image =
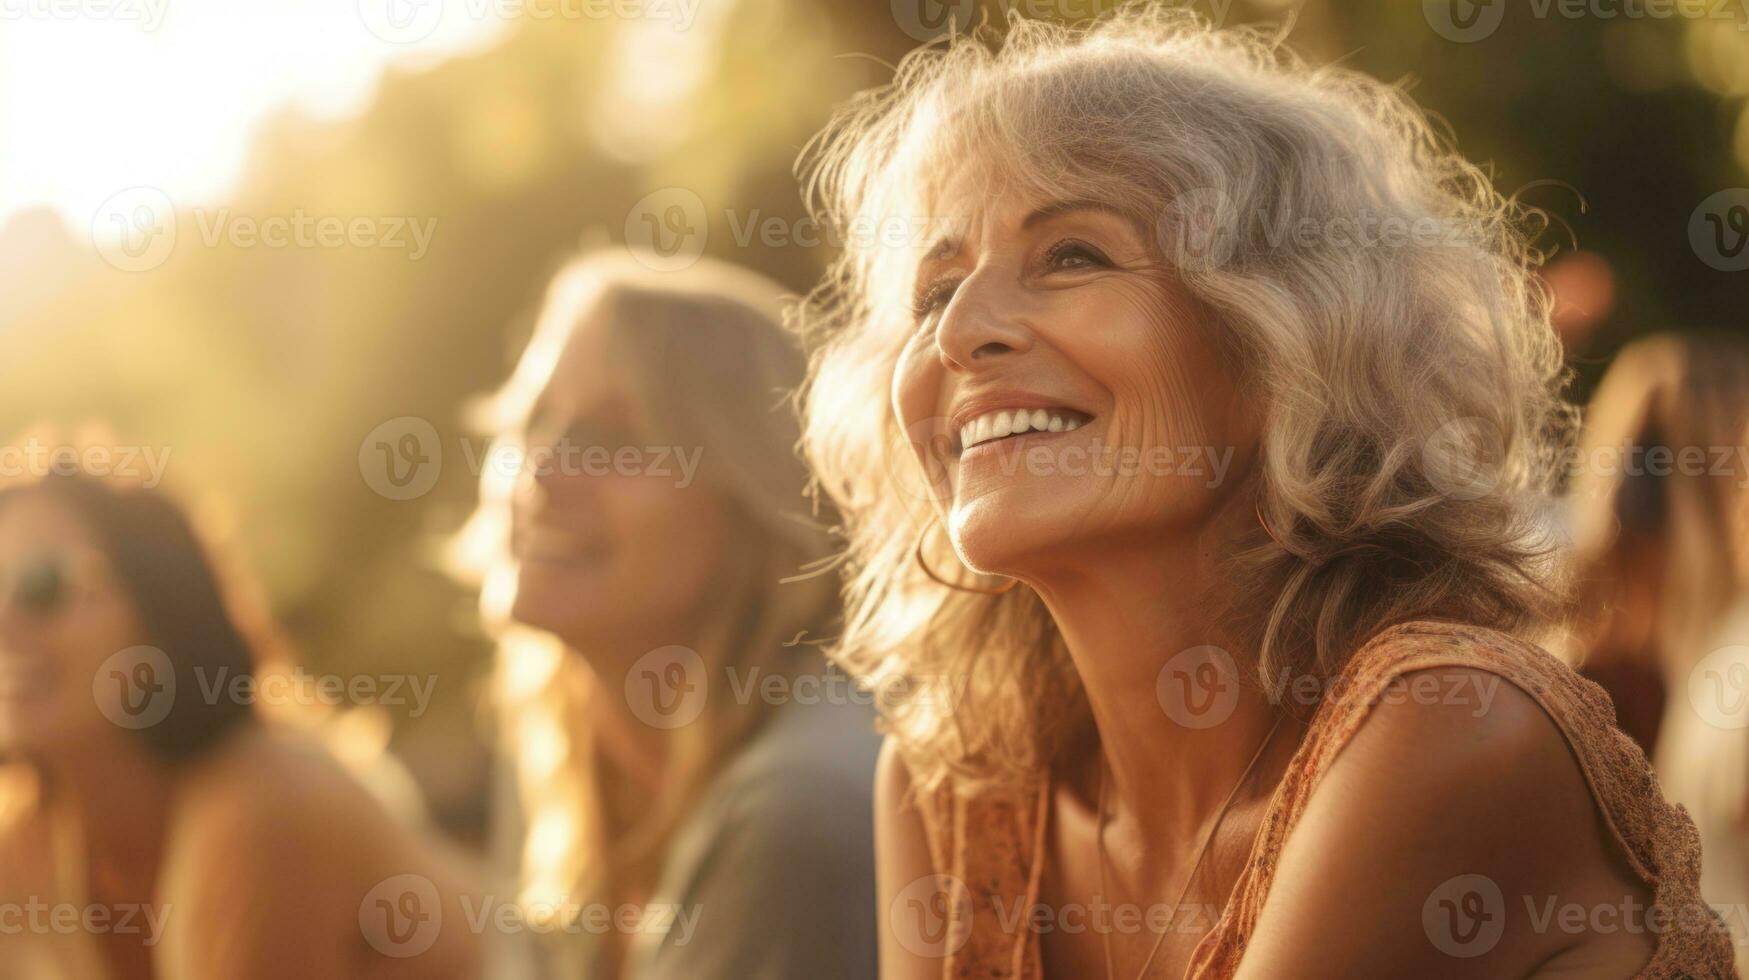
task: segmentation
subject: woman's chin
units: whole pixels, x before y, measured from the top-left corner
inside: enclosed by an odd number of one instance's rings
[[[509,612],[510,619],[518,624],[568,637],[589,632],[591,623],[596,617],[591,614],[592,598],[585,590],[563,587],[526,573],[519,578],[516,593]]]
[[[1062,535],[1054,533],[1057,524],[1048,513],[1035,506],[1019,507],[1008,505],[1017,502],[999,492],[953,508],[950,519],[955,547],[965,564],[976,572],[992,575],[1014,575],[1034,563],[1037,558],[1065,545]]]
[[[981,528],[973,527],[962,530],[955,538],[955,547],[963,564],[975,575],[996,576],[1016,576],[1029,564],[1029,556],[1036,555],[1039,550],[1027,541],[1027,529],[1008,527]],[[959,570],[949,567],[946,572],[953,573]]]

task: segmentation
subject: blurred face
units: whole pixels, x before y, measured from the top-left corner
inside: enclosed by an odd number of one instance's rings
[[[99,711],[96,698],[111,693],[105,680],[97,676],[111,656],[145,641],[131,605],[111,578],[107,562],[73,510],[46,495],[27,493],[0,504],[0,749],[26,752],[118,731]]]
[[[1148,239],[1132,220],[1095,206],[1045,201],[991,200],[965,224],[965,235],[924,257],[917,273],[916,328],[896,366],[893,391],[896,413],[927,471],[938,507],[962,556],[977,570],[1021,576],[1054,560],[1096,560],[1102,549],[1135,546],[1195,532],[1239,480],[1255,450],[1258,428],[1210,338],[1213,329],[1150,254]]]
[[[682,475],[683,459],[708,466],[699,447],[667,445],[653,430],[636,396],[607,358],[607,332],[594,316],[575,329],[532,412],[526,435],[528,453],[513,499],[512,554],[519,568],[512,616],[519,622],[555,633],[572,646],[585,649],[632,639],[657,645],[690,642],[689,631],[721,582],[717,577],[727,553],[730,524],[726,499],[702,482]]]

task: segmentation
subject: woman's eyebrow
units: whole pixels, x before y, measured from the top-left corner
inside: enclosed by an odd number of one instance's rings
[[[935,241],[923,254],[920,264],[946,260],[951,258],[959,252],[963,243],[963,236],[959,234],[948,234]]]
[[[1091,199],[1076,199],[1051,202],[1034,209],[1021,222],[1021,230],[1029,230],[1038,224],[1072,213],[1083,212],[1101,213],[1121,219],[1140,230],[1140,224],[1133,215],[1123,212],[1111,204]],[[963,243],[962,235],[948,234],[937,240],[924,252],[918,267],[925,267],[932,263],[949,259],[958,253]]]
[[[939,239],[926,250],[917,261],[914,271],[920,281],[927,275],[928,269],[950,260],[959,253],[964,241],[957,235],[948,235]]]
[[[1051,202],[1036,208],[1025,217],[1021,224],[1022,229],[1029,229],[1042,222],[1074,212],[1090,211],[1103,213],[1129,221],[1133,221],[1133,217],[1104,202],[1093,200],[1082,199]]]

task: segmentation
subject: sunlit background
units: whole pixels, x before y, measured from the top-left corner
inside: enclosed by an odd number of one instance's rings
[[[469,595],[445,576],[438,554],[473,502],[478,441],[464,425],[467,403],[502,379],[553,268],[572,250],[681,227],[695,248],[761,269],[802,291],[830,256],[803,218],[792,170],[797,153],[839,100],[886,77],[892,63],[919,41],[1007,10],[1076,20],[1104,9],[1096,0],[1013,4],[914,0],[0,0],[0,426],[107,420],[123,442],[171,454],[166,478],[257,573],[304,661],[336,674],[436,673],[436,705],[418,717],[390,708],[398,751],[453,834],[479,839],[488,759],[481,701],[488,654]],[[1740,4],[1678,4],[1682,16],[1649,16],[1645,4],[1597,1],[1579,18],[1502,0],[1315,0],[1299,7],[1289,44],[1314,62],[1339,62],[1409,86],[1501,184],[1557,218],[1547,242],[1580,393],[1626,339],[1657,329],[1749,327],[1749,257],[1704,236],[1748,227],[1749,35]],[[412,418],[435,430],[443,459],[419,494],[373,485],[359,459],[368,435]],[[1275,15],[1295,4],[1233,0],[1203,6],[1233,24]],[[746,234],[774,217],[785,234]]]

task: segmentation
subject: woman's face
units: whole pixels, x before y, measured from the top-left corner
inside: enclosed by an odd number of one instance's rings
[[[574,647],[587,648],[634,639],[656,645],[691,642],[688,633],[708,601],[728,551],[731,524],[726,499],[700,479],[699,470],[710,467],[701,447],[662,445],[621,372],[609,362],[605,324],[591,315],[573,331],[530,416],[526,434],[527,453],[513,497],[512,554],[518,569],[512,616],[516,621],[554,633]]]
[[[963,226],[965,234],[924,256],[917,273],[916,328],[896,366],[893,395],[897,416],[930,476],[933,496],[963,557],[978,570],[1024,577],[1055,562],[1096,560],[1101,553],[1195,532],[1246,470],[1257,443],[1256,413],[1243,404],[1238,385],[1209,338],[1213,329],[1151,254],[1147,238],[1132,220],[1096,206],[1036,201],[992,202]]]
[[[99,708],[99,699],[129,695],[111,684],[129,684],[129,677],[110,678],[117,655],[142,643],[142,631],[130,601],[121,592],[91,534],[69,507],[44,494],[27,492],[0,503],[0,749],[28,752],[120,731]]]

